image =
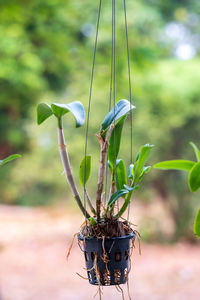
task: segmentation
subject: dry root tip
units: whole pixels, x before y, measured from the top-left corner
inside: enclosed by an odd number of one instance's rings
[[[72,241],[69,247],[68,252],[66,256],[66,260],[68,260],[69,256],[70,256],[71,250],[73,246],[75,237],[79,234],[77,233],[75,233],[73,237]]]
[[[83,276],[77,272],[76,273],[77,275],[83,279],[88,280],[88,278]]]

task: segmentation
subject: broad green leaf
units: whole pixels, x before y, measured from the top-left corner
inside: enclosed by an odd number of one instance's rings
[[[126,116],[123,116],[115,126],[112,132],[109,140],[108,153],[108,159],[112,167],[112,170],[115,165],[115,158],[116,160],[119,153],[121,138],[122,131],[124,123]]]
[[[133,179],[133,175],[132,171],[133,173],[134,164],[130,164],[128,171],[128,177],[129,179]]]
[[[83,160],[81,162],[79,169],[79,178],[80,182],[84,188],[84,181],[85,183],[86,184],[90,176],[91,172],[91,156],[86,156],[86,161],[84,156]]]
[[[135,163],[134,166],[133,170],[134,174],[134,179],[136,182],[139,178],[143,170],[144,164],[145,164],[148,157],[150,153],[151,148],[152,150],[153,145],[145,144],[147,145],[142,146],[140,150],[139,157]]]
[[[200,209],[199,209],[195,219],[194,226],[194,232],[199,238],[200,236]]]
[[[190,171],[193,166],[194,166],[195,162],[186,160],[169,160],[167,161],[159,162],[152,167],[165,170],[181,170]]]
[[[191,191],[193,192],[197,191],[200,187],[200,162],[196,162],[198,163],[195,163],[191,170],[190,169],[188,181],[189,185]]]
[[[37,124],[40,125],[42,123],[53,114],[52,109],[51,111],[51,106],[47,104],[43,103],[40,103],[37,107]]]
[[[124,185],[128,184],[127,183],[126,170],[125,165],[123,161],[123,160],[120,159],[119,163],[117,164],[116,171],[116,182],[117,190],[120,190],[124,188]]]
[[[118,199],[129,192],[128,191],[127,189],[121,189],[123,190],[119,190],[112,194],[112,195],[109,200],[108,205],[109,206],[113,205],[117,199]]]
[[[193,147],[197,160],[198,161],[200,161],[200,151],[196,145],[192,142],[188,143]]]
[[[51,106],[52,111],[56,117],[60,118],[59,119],[65,114],[69,112],[71,112],[75,118],[76,122],[76,127],[79,127],[83,125],[85,120],[85,111],[83,106],[81,102],[79,101],[73,101],[73,102],[66,104],[53,103]]]
[[[127,115],[131,110],[135,108],[128,100],[124,99],[123,99],[119,101],[107,115],[104,120],[103,120],[101,129],[105,131],[106,130],[108,129],[111,124],[115,121],[116,121],[122,117]]]
[[[21,157],[22,156],[18,154],[14,154],[12,155],[11,155],[6,158],[2,160],[0,160],[0,166],[1,166],[17,158]]]

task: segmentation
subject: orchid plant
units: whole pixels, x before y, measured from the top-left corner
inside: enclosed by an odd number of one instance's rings
[[[153,146],[148,144],[141,147],[139,152],[136,157],[135,161],[128,168],[128,173],[126,170],[124,161],[120,158],[118,158],[123,127],[128,114],[135,108],[129,101],[123,99],[118,102],[106,116],[101,124],[99,133],[96,135],[100,145],[100,156],[96,197],[96,205],[94,206],[86,189],[86,185],[90,177],[91,169],[91,156],[87,155],[81,160],[79,171],[79,176],[80,182],[83,187],[85,196],[91,212],[90,214],[84,205],[77,188],[73,175],[63,130],[63,117],[69,112],[73,113],[76,123],[76,127],[83,126],[85,119],[85,111],[81,102],[76,101],[66,104],[62,104],[54,103],[50,105],[43,103],[39,104],[37,108],[37,121],[38,125],[42,124],[45,120],[52,116],[57,120],[58,140],[61,158],[66,176],[73,195],[80,209],[89,222],[90,226],[96,226],[110,222],[117,222],[122,216],[129,206],[133,192],[140,188],[139,184],[145,174],[149,172],[151,166],[145,166],[148,157]],[[105,182],[105,172],[107,163],[109,167],[111,179],[110,194],[104,206],[102,201],[104,193],[103,189]],[[116,212],[115,205],[121,197],[122,203]]]

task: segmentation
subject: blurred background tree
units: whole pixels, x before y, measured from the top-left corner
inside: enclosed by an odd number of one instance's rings
[[[35,107],[38,102],[68,102],[79,99],[87,108],[98,3],[90,0],[54,0],[32,1],[15,0],[0,2],[0,88],[0,159],[16,151],[23,154],[23,159],[10,166],[5,166],[0,176],[1,203],[24,205],[44,205],[64,201],[66,190],[69,191],[68,200],[72,197],[63,177],[56,142],[56,132],[54,124],[48,123],[39,129],[35,124]],[[182,157],[190,159],[191,152],[188,143],[190,139],[199,145],[200,112],[200,89],[199,85],[200,71],[200,4],[199,0],[171,1],[150,0],[144,1],[135,1],[127,0],[127,11],[133,92],[133,101],[137,108],[134,114],[134,153],[137,153],[139,145],[149,142],[156,146],[151,157],[151,162]],[[97,131],[100,123],[108,109],[109,93],[111,41],[111,1],[103,1],[93,91],[88,148],[93,157],[93,180],[90,184],[90,194],[95,195],[98,154],[98,143],[94,135]],[[183,173],[176,172],[164,173],[153,170],[147,179],[148,187],[141,198],[147,202],[153,201],[153,197],[158,197],[164,204],[175,224],[173,238],[177,239],[184,235],[191,235],[193,211],[198,204],[196,195],[190,195]],[[128,87],[127,64],[123,7],[123,1],[116,1],[116,99],[128,98]],[[83,155],[85,127],[75,131],[70,125],[66,124],[66,131],[75,177],[78,178],[78,167]],[[125,142],[123,151],[129,163],[129,123],[123,137]]]

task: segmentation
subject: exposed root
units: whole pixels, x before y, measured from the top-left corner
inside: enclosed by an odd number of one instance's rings
[[[78,238],[78,245],[81,251],[84,252],[84,250],[82,248],[82,243]]]
[[[124,292],[122,288],[118,285],[115,285],[116,288],[118,292],[120,292],[122,295],[122,300],[125,300]]]
[[[72,241],[69,247],[68,252],[66,256],[66,260],[68,260],[69,256],[70,256],[71,250],[73,246],[75,238],[78,234],[79,233],[75,233],[73,237]]]
[[[138,241],[139,251],[139,255],[141,255],[142,254],[141,249],[141,240],[140,242],[141,238],[140,234],[136,229],[135,231],[136,237]],[[135,240],[134,238],[133,243]],[[135,248],[135,245],[134,246]]]
[[[89,269],[85,268],[82,268],[85,270],[90,272],[91,271],[94,269],[94,265],[93,267]]]
[[[95,253],[94,264],[96,275],[96,276],[98,283],[98,287],[99,299],[102,300],[102,295],[103,293],[101,289],[100,274],[100,273],[97,266],[97,260],[98,256],[97,258],[97,253]]]
[[[129,300],[131,300],[130,290],[129,285],[129,279],[127,279],[127,288],[128,296]]]
[[[110,273],[108,269],[108,266],[107,265],[109,261],[109,257],[108,254],[105,249],[105,236],[103,236],[102,241],[103,254],[101,256],[102,261],[105,263],[107,273],[106,271],[105,276],[106,277],[106,273],[110,274],[108,273]],[[105,277],[106,281],[108,281],[108,278],[106,278]]]
[[[82,227],[81,228],[80,234],[84,237],[86,237],[91,236],[89,237],[103,238],[104,235],[106,238],[119,237],[129,235],[134,232],[135,232],[129,225],[126,221],[121,222],[123,221],[109,219],[105,218],[107,219],[102,219],[100,223],[97,224],[92,226],[93,225],[88,224]]]
[[[134,226],[138,226],[138,225],[133,223],[129,221],[128,222],[128,224]],[[124,221],[126,221],[127,223],[127,220],[121,216],[120,218]]]
[[[111,279],[110,275],[110,271],[109,270],[105,270],[103,275],[104,281],[106,286],[110,286],[110,277]]]
[[[135,249],[135,239],[132,239],[132,244],[130,248],[129,259],[129,265],[128,276],[131,270],[131,259],[133,252],[134,247]],[[135,230],[135,233],[138,240],[139,246],[139,253],[141,256],[141,251],[140,236],[139,232]],[[131,300],[130,290],[129,283],[129,277],[127,277],[127,288],[128,296],[129,300]]]
[[[93,297],[93,299],[96,297],[99,292],[99,286],[96,292]],[[103,294],[102,290],[101,293]],[[103,287],[102,288],[103,290]]]
[[[76,273],[77,275],[83,279],[88,280],[88,278],[83,276],[77,272]]]

